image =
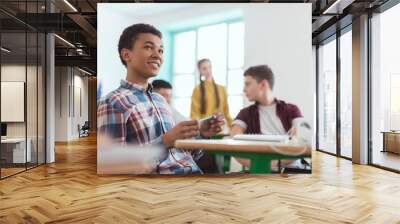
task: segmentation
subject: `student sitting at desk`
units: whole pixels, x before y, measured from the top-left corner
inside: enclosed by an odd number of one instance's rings
[[[98,121],[98,132],[100,136],[104,136],[110,139],[112,144],[125,146],[135,144],[141,146],[152,144],[162,146],[166,151],[166,157],[162,158],[153,169],[151,173],[173,174],[202,173],[193,159],[190,153],[185,151],[173,148],[176,139],[181,139],[192,138],[201,135],[205,137],[209,137],[221,131],[221,126],[225,123],[221,120],[214,120],[208,124],[200,127],[197,120],[184,121],[175,125],[170,108],[164,98],[158,94],[152,93],[152,87],[148,82],[149,79],[157,75],[163,62],[163,51],[162,36],[161,32],[151,25],[145,24],[136,24],[126,28],[120,37],[118,47],[119,54],[121,61],[127,70],[126,79],[121,81],[121,85],[115,90],[110,93],[100,100],[97,111]],[[134,151],[136,147],[129,147]]]
[[[287,103],[285,101],[277,99],[273,94],[274,80],[274,75],[271,69],[266,65],[261,65],[248,68],[244,73],[245,83],[244,91],[249,101],[255,101],[254,104],[241,110],[232,124],[231,135],[233,136],[237,134],[270,134],[277,135],[288,134],[292,135],[295,129],[292,127],[296,127],[296,123],[302,120],[302,115],[299,109],[296,105]],[[246,159],[236,159],[244,166],[249,167],[250,165],[250,161]],[[277,161],[272,161],[272,167],[276,168]],[[287,164],[290,161],[283,161]]]

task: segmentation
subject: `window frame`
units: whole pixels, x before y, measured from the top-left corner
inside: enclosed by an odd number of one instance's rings
[[[227,95],[227,101],[232,96],[234,97],[241,96],[244,104],[243,93],[237,94],[229,94],[227,87],[228,87],[229,83],[228,74],[232,71],[241,69],[243,72],[244,68],[244,63],[239,67],[229,68],[229,36],[230,30],[229,25],[237,23],[241,23],[245,26],[244,22],[242,18],[238,19],[235,19],[206,24],[199,26],[192,27],[188,29],[179,30],[177,31],[171,32],[172,40],[172,45],[175,46],[176,44],[175,39],[176,35],[178,35],[182,33],[194,31],[195,33],[195,67],[192,73],[175,73],[175,51],[173,50],[171,55],[172,61],[171,75],[171,79],[173,86],[177,86],[175,84],[176,76],[192,76],[194,80],[194,87],[200,83],[199,79],[196,78],[198,74],[197,73],[196,63],[198,59],[198,33],[200,28],[221,24],[226,24],[227,29],[226,36],[226,41],[227,49],[226,47],[227,52],[226,57],[225,79]],[[175,90],[173,93],[173,101],[179,100],[183,100],[187,99],[191,100],[191,95],[186,97],[187,96],[177,96]],[[190,104],[189,107],[189,112],[188,116],[190,117]],[[231,107],[229,112],[232,117]],[[244,42],[243,45],[244,48]]]
[[[342,155],[341,148],[341,107],[340,109],[341,101],[341,67],[340,62],[341,58],[340,51],[340,41],[341,36],[348,32],[352,32],[352,22],[346,26],[326,38],[322,40],[316,44],[316,97],[316,150],[322,152],[335,156],[349,160],[352,160],[352,158]],[[320,96],[319,92],[320,88],[320,80],[319,67],[320,69],[319,60],[319,49],[320,45],[326,44],[332,41],[336,41],[336,152],[334,153],[328,151],[320,148],[319,136],[320,128],[319,122],[320,116],[319,118],[320,109],[319,105],[320,101]]]

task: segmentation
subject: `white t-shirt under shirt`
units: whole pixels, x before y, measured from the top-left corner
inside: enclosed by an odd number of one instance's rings
[[[279,117],[277,116],[276,109],[276,103],[273,104],[268,106],[262,106],[260,105],[258,106],[260,123],[260,130],[262,134],[286,134],[286,132]]]

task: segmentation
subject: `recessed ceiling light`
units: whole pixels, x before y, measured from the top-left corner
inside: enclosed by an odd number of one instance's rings
[[[56,34],[53,35],[65,43],[73,48],[75,48],[75,45],[74,45],[70,42],[60,36]]]
[[[90,76],[93,75],[87,71],[82,69],[78,67],[78,71],[79,70],[84,73]]]
[[[64,0],[64,1],[73,11],[78,12],[78,10],[69,2],[67,1],[69,0]]]
[[[341,14],[343,13],[343,9],[345,8],[354,2],[356,0],[337,0],[331,4],[327,9],[326,8],[322,14]]]
[[[4,47],[1,47],[1,51],[3,51],[7,53],[10,53],[12,51]]]

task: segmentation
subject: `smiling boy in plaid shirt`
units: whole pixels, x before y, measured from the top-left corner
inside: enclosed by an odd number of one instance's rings
[[[121,80],[121,85],[115,90],[108,94],[99,101],[97,114],[98,118],[98,132],[100,136],[106,136],[111,139],[114,144],[125,145],[134,144],[139,146],[132,147],[132,151],[137,147],[152,144],[161,146],[166,149],[165,157],[158,162],[151,173],[175,174],[201,173],[201,171],[193,159],[190,153],[173,147],[175,140],[180,139],[184,139],[202,136],[209,137],[221,130],[224,120],[213,120],[211,124],[207,127],[200,127],[197,120],[184,121],[177,124],[174,123],[172,113],[168,104],[162,96],[152,91],[152,87],[148,82],[149,79],[157,75],[163,62],[163,53],[162,36],[161,32],[151,25],[145,24],[136,24],[126,28],[120,37],[118,48],[121,61],[127,69],[127,75],[125,80]]]

